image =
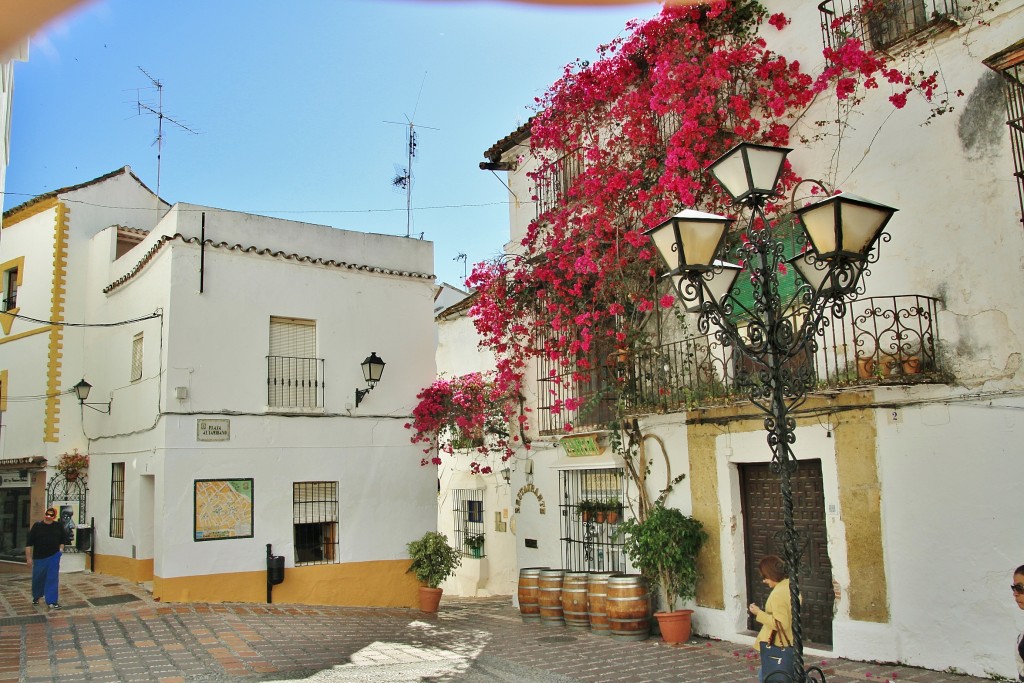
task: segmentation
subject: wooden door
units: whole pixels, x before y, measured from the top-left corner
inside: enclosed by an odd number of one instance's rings
[[[828,555],[821,464],[820,460],[801,460],[792,476],[794,519],[802,548],[799,583],[802,596],[802,632],[804,641],[824,645],[832,645],[832,620],[834,600],[831,565]],[[782,497],[779,477],[770,471],[768,464],[740,464],[740,472],[746,553],[747,599],[744,605],[753,602],[763,606],[770,590],[761,581],[758,564],[762,557],[775,554],[785,559]],[[758,630],[761,626],[748,614],[748,628]]]

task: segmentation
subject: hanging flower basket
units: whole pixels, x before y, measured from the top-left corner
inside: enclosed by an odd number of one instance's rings
[[[87,472],[89,464],[89,456],[86,454],[81,454],[76,449],[71,452],[62,454],[58,460],[55,469],[64,476],[67,481],[76,481],[83,472]]]

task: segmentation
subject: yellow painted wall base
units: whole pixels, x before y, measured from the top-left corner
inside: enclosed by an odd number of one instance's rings
[[[273,587],[272,599],[274,603],[415,608],[419,606],[418,595],[419,583],[412,574],[406,573],[410,560],[394,560],[339,564],[316,565],[286,568],[284,582]],[[153,597],[166,602],[248,602],[265,603],[267,598],[266,571],[221,574],[169,578],[153,577]]]
[[[154,564],[153,559],[134,559],[120,556],[96,554],[94,572],[108,574],[136,582],[152,581],[154,577]]]

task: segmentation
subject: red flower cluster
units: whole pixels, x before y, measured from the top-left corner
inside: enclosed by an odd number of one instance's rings
[[[520,396],[524,370],[531,359],[542,357],[563,369],[549,373],[553,382],[585,382],[601,361],[595,354],[632,348],[642,342],[644,321],[660,307],[672,307],[674,298],[657,280],[663,267],[642,232],[686,206],[717,213],[730,212],[724,197],[708,182],[703,169],[741,140],[781,146],[789,142],[791,121],[820,93],[833,87],[840,99],[852,96],[859,87],[877,87],[878,76],[903,89],[893,94],[892,104],[902,107],[911,88],[931,97],[935,81],[925,76],[911,77],[889,66],[886,60],[852,39],[836,50],[825,50],[830,66],[816,79],[803,72],[799,64],[769,50],[757,32],[767,13],[755,0],[721,0],[702,7],[667,4],[654,20],[630,23],[626,35],[599,49],[600,58],[592,63],[577,61],[566,67],[561,78],[538,100],[529,143],[535,157],[548,160],[531,176],[536,186],[548,186],[555,179],[560,200],[529,226],[520,254],[475,266],[466,283],[480,292],[471,314],[483,343],[498,359],[492,389],[505,397]],[[441,420],[453,420],[434,404],[420,411],[434,415],[434,421],[417,427],[419,435],[437,431]],[[790,22],[782,13],[767,19],[779,31]],[[787,169],[782,181],[784,189],[799,180]],[[463,419],[471,419],[463,406],[457,407]],[[564,401],[555,404],[555,409],[568,409]]]
[[[412,442],[426,444],[423,452],[430,457],[421,459],[421,465],[440,464],[439,452],[453,453],[456,447],[475,442],[473,447],[480,454],[498,454],[502,463],[512,456],[520,437],[511,433],[511,427],[519,424],[517,394],[510,394],[498,388],[492,380],[480,373],[471,373],[450,379],[442,377],[416,395],[419,401],[413,412],[413,422],[404,426],[415,431]],[[474,473],[490,473],[492,467],[474,462],[472,468]]]

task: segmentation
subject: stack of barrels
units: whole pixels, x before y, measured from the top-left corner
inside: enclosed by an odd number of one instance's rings
[[[647,584],[643,576],[608,572],[579,572],[541,567],[532,567],[520,569],[518,593],[521,616],[525,623],[538,622],[547,626],[565,626],[578,629],[589,629],[596,635],[606,635],[625,640],[644,640],[650,635],[651,603]]]

